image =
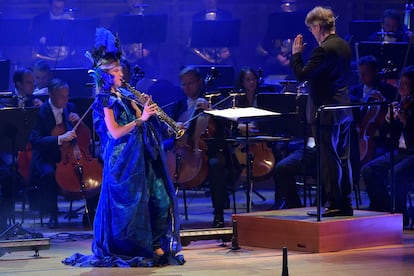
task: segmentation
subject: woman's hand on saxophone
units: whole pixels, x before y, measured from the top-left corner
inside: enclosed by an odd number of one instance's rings
[[[147,102],[145,103],[141,118],[144,122],[148,120],[152,115],[156,114],[158,108],[157,104],[154,103],[150,104],[151,100],[151,97],[148,97],[147,100]]]

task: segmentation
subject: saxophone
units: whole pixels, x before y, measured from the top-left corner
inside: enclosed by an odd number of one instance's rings
[[[180,128],[174,120],[165,113],[162,109],[157,106],[156,114],[159,119],[168,126],[169,129],[175,134],[175,138],[177,139],[181,138],[184,134],[185,130]],[[148,99],[146,96],[137,90],[124,80],[122,80],[123,85],[131,92],[134,94],[137,100],[140,105],[144,106]],[[151,99],[150,104],[154,103]]]

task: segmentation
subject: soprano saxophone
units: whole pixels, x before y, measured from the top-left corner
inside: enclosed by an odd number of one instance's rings
[[[179,127],[175,121],[164,112],[161,108],[157,106],[156,113],[157,117],[164,123],[166,124],[171,131],[175,133],[175,138],[178,139],[184,135],[185,131],[185,130]],[[146,96],[137,90],[124,80],[122,80],[122,82],[128,90],[134,94],[136,98],[140,105],[144,106],[148,99]],[[150,104],[154,103],[151,99]]]

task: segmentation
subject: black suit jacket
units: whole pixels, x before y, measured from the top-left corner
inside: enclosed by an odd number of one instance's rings
[[[312,124],[316,122],[315,117],[317,109],[320,105],[337,104],[345,104],[350,103],[347,86],[350,75],[351,50],[347,42],[341,38],[336,34],[331,34],[316,48],[314,49],[308,62],[305,64],[300,53],[294,54],[291,59],[290,63],[296,77],[300,82],[309,81],[310,90],[307,105],[307,121]],[[321,124],[329,125],[333,125],[352,120],[352,110],[325,111],[321,118]]]
[[[30,140],[32,147],[32,151],[31,170],[41,170],[44,164],[53,165],[53,166],[61,161],[61,152],[58,144],[58,140],[57,136],[52,136],[51,134],[52,130],[56,127],[56,123],[54,115],[48,100],[42,104],[39,110],[38,119],[36,124],[31,133]],[[71,125],[68,121],[68,116],[70,112],[75,112],[75,108],[72,104],[68,103],[67,107],[63,109],[63,122],[68,130],[72,129]]]

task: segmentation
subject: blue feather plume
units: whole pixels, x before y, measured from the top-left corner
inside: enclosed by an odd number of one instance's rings
[[[118,48],[117,43],[118,45],[117,38],[110,31],[106,29],[101,27],[96,29],[95,40],[95,48],[98,49],[103,47],[104,48],[106,53],[111,53],[115,54],[118,52]]]

